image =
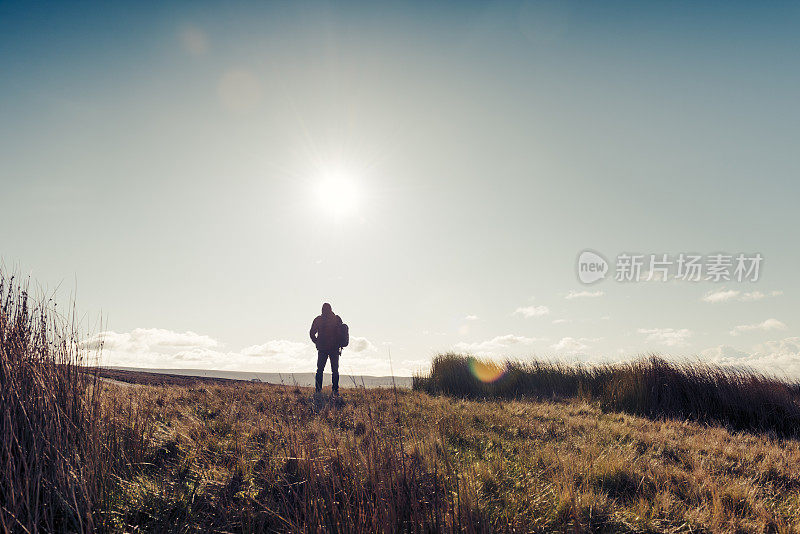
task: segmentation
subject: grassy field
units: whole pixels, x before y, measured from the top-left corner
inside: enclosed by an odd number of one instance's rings
[[[117,369],[97,367],[99,368],[91,368],[89,371],[96,374],[100,377],[108,380],[132,384],[160,386],[186,386],[226,384],[238,384],[243,381],[221,378],[201,377],[161,373],[157,373]]]
[[[310,391],[268,385],[244,385],[122,388],[108,386],[123,422],[130,419],[130,409],[140,414],[137,419],[158,421],[147,430],[140,453],[130,460],[130,471],[120,479],[105,504],[110,530],[249,531],[267,530],[354,531],[558,531],[665,532],[723,531],[794,532],[800,527],[800,443],[673,420],[659,421],[602,410],[598,405],[580,402],[463,401],[408,391],[348,390],[338,404],[325,397],[315,401]]]
[[[798,386],[768,377],[703,366],[676,366],[652,359],[623,365],[588,369],[539,364],[494,364],[456,355],[437,357],[427,375],[417,377],[414,390],[350,388],[337,400],[305,388],[220,380],[154,382],[143,373],[127,375],[125,385],[101,378],[88,363],[72,324],[29,298],[24,287],[0,276],[0,503],[0,530],[11,532],[747,532],[800,532],[800,442],[793,427]]]

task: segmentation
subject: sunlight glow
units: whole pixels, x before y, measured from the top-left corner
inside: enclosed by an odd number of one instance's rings
[[[325,211],[339,217],[351,214],[355,211],[359,200],[359,191],[354,181],[351,176],[344,172],[332,172],[326,174],[318,185],[316,191],[318,204]]]

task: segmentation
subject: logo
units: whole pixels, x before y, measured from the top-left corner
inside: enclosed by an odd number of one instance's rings
[[[580,253],[577,262],[577,272],[579,280],[585,284],[591,284],[603,279],[608,271],[609,267],[608,262],[599,254],[590,250],[585,250]]]
[[[740,253],[735,254],[715,253],[705,255],[690,253],[668,254],[653,254],[621,253],[616,256],[614,278],[617,282],[666,281],[712,282],[716,283],[731,282],[756,282],[760,279],[763,256],[759,253]],[[578,255],[576,268],[579,280],[584,284],[592,284],[605,278],[609,270],[609,263],[602,255],[587,248]]]

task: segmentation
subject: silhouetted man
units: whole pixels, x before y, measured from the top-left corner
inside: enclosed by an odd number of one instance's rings
[[[340,330],[342,323],[341,317],[333,313],[330,303],[324,303],[322,307],[322,313],[313,320],[310,331],[310,337],[317,347],[318,353],[317,368],[315,380],[316,391],[320,393],[322,386],[323,374],[326,363],[330,357],[332,376],[332,390],[334,395],[338,395],[340,343]]]

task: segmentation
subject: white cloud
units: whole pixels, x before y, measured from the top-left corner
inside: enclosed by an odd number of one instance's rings
[[[759,351],[765,353],[773,355],[800,355],[800,337],[791,337],[776,341],[768,341],[758,346]]]
[[[487,355],[503,355],[497,353],[507,351],[511,348],[523,346],[528,346],[535,342],[536,338],[508,334],[506,335],[498,336],[489,340],[471,343],[463,342],[456,343],[452,348],[454,352],[463,352]]]
[[[720,290],[707,292],[702,298],[703,301],[711,303],[717,303],[731,301],[739,301],[744,302],[761,300],[768,297],[772,297],[782,295],[783,291],[776,290],[766,293],[760,291],[744,292],[737,290],[732,290],[722,289]]]
[[[377,351],[377,349],[367,338],[361,337],[355,337],[349,341],[351,342],[349,343],[348,350],[359,353],[367,351]]]
[[[101,365],[107,365],[146,368],[188,368],[265,372],[315,372],[317,353],[312,343],[287,340],[270,340],[264,343],[245,347],[237,351],[223,349],[220,343],[211,337],[191,332],[177,332],[161,329],[135,329],[125,333],[107,331],[88,338],[80,344],[88,351],[98,351],[102,341]],[[341,372],[374,375],[388,375],[390,371],[388,355],[382,353],[369,339],[355,336],[343,353],[340,365]],[[396,375],[409,375],[418,368],[418,362],[394,361],[394,370]]]
[[[770,375],[776,375],[796,379],[800,378],[800,337],[790,337],[780,340],[770,341],[757,345],[749,352],[740,350],[727,345],[722,345],[704,350],[700,354],[711,363],[722,365],[731,365],[748,367],[760,372]]]
[[[591,291],[578,291],[570,290],[568,294],[564,297],[567,299],[584,298],[594,298],[603,296],[604,294],[603,290]]]
[[[730,332],[731,335],[736,336],[744,332],[757,331],[783,330],[787,328],[784,323],[774,318],[771,318],[759,323],[735,326]]]
[[[760,300],[769,297],[779,296],[783,294],[783,291],[777,290],[767,293],[763,293],[759,291],[747,292],[742,294],[742,297],[738,300],[745,301],[749,301]]]
[[[476,315],[467,315],[465,318],[465,320],[470,321],[476,321],[480,318]]]
[[[85,348],[95,351],[102,344],[105,350],[134,351],[149,351],[158,350],[164,352],[170,352],[192,348],[213,348],[218,346],[218,342],[208,336],[200,335],[190,331],[181,333],[163,329],[151,328],[138,328],[126,333],[118,333],[111,331],[103,332],[89,338],[82,343]]]
[[[704,350],[699,353],[706,359],[709,360],[713,363],[734,363],[739,362],[749,357],[749,353],[740,350],[728,345],[721,345]]]
[[[291,358],[300,357],[309,354],[312,345],[308,343],[296,342],[285,340],[272,340],[262,344],[249,346],[242,349],[241,352],[244,355],[269,359],[277,358],[285,355]]]
[[[734,290],[726,290],[722,290],[714,291],[709,292],[704,295],[702,299],[703,301],[712,303],[723,302],[734,299],[740,294],[740,291]]]
[[[679,346],[687,344],[687,338],[691,336],[692,332],[688,329],[658,328],[653,328],[649,329],[639,328],[638,333],[647,335],[646,341],[661,344],[668,346]]]
[[[542,316],[549,314],[551,312],[547,306],[541,305],[537,306],[533,305],[532,306],[520,307],[515,310],[514,315],[521,315],[527,318]]]
[[[567,323],[570,321],[566,319],[561,318],[563,319],[556,319],[552,321],[552,324],[562,324]]]
[[[590,347],[581,340],[583,339],[576,339],[572,337],[564,337],[556,343],[550,346],[556,351],[571,354],[581,353]]]

